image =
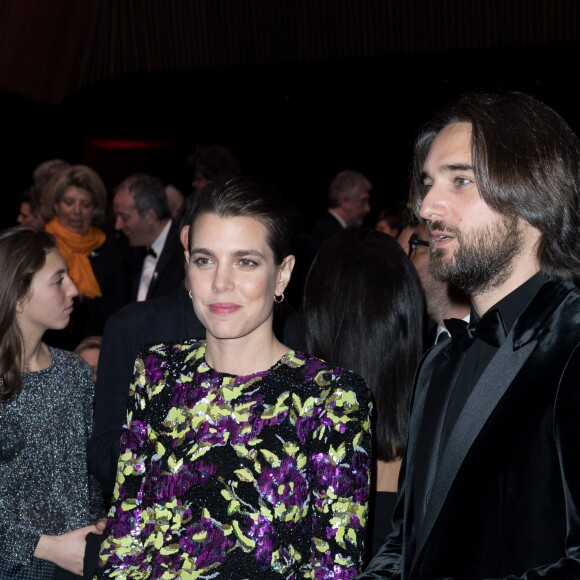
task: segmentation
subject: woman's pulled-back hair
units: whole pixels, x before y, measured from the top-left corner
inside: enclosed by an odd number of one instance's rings
[[[269,245],[273,252],[275,263],[279,265],[291,252],[292,231],[286,202],[273,186],[258,178],[240,176],[231,178],[221,178],[211,182],[200,192],[196,199],[196,205],[191,217],[188,247],[191,247],[191,234],[196,220],[201,214],[211,213],[223,218],[242,217],[254,218],[264,225],[268,233],[267,240]]]
[[[326,241],[321,247],[308,273],[302,306],[305,336],[308,352],[333,364],[353,371],[364,378],[373,395],[375,412],[374,431],[376,458],[383,461],[391,461],[400,457],[404,450],[407,434],[410,397],[414,375],[422,352],[422,331],[424,307],[424,294],[414,267],[398,243],[391,237],[381,232],[362,229],[346,229]]]
[[[26,297],[29,292],[33,277],[45,265],[47,253],[56,248],[55,240],[49,233],[32,228],[13,227],[0,232],[0,290],[0,378],[2,382],[0,393],[0,401],[8,400],[19,392],[22,382],[21,366],[24,349],[22,334],[16,320],[16,312],[17,302]]]
[[[426,193],[423,183],[423,166],[432,144],[439,132],[448,125],[459,122],[470,123],[472,130],[472,160],[475,178],[481,197],[489,207],[505,217],[520,217],[541,233],[537,254],[541,269],[549,276],[580,281],[580,141],[564,119],[550,107],[528,94],[515,92],[493,94],[481,93],[468,93],[422,128],[416,141],[411,182],[411,199],[417,212]]]

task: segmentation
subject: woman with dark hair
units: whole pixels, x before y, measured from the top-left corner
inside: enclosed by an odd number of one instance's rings
[[[58,333],[49,333],[48,339],[51,344],[71,350],[85,337],[91,335],[102,335],[105,323],[109,315],[128,302],[128,295],[126,279],[121,258],[113,242],[101,228],[105,220],[107,208],[107,190],[100,176],[90,166],[74,165],[59,172],[48,182],[43,195],[43,213],[47,220],[45,230],[56,238],[58,248],[67,263],[69,274],[79,291],[69,326]]]
[[[187,246],[188,280],[194,311],[206,329],[206,339],[148,345],[136,359],[127,425],[122,437],[116,486],[97,573],[97,578],[148,578],[221,577],[231,579],[254,578],[352,578],[362,567],[370,480],[371,406],[369,389],[358,375],[287,347],[276,338],[272,325],[275,302],[282,302],[295,260],[290,253],[291,235],[284,201],[266,183],[246,177],[215,180],[201,191],[190,223]]]
[[[82,572],[85,538],[89,532],[101,533],[96,525],[89,525],[100,517],[98,489],[90,490],[86,460],[86,445],[92,422],[93,385],[89,367],[78,355],[47,346],[41,339],[47,329],[61,329],[68,323],[77,289],[67,273],[66,265],[51,235],[33,228],[11,228],[0,233],[0,396],[0,577],[4,580],[41,580],[71,576],[66,570],[78,575]]]
[[[334,365],[349,369],[362,376],[372,392],[374,404],[374,468],[373,488],[376,492],[371,498],[371,511],[367,544],[369,555],[376,553],[390,529],[390,518],[396,501],[397,481],[407,434],[407,425],[413,376],[422,353],[422,330],[424,306],[424,295],[413,265],[395,240],[381,232],[362,229],[346,229],[323,244],[308,274],[303,301],[304,332],[308,351]]]

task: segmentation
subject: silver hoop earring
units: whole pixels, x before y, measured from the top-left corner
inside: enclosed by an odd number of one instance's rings
[[[188,293],[191,300],[193,300],[192,294],[190,290]]]
[[[274,295],[274,302],[280,304],[278,303],[282,303],[284,300],[284,293],[283,293],[279,296]]]

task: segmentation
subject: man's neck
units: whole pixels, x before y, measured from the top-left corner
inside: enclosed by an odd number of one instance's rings
[[[470,312],[471,306],[469,302],[464,304],[452,305],[445,311],[441,313],[435,320],[440,327],[445,327],[443,320],[451,318],[464,319]]]
[[[473,294],[471,297],[473,307],[479,316],[483,316],[487,311],[505,297],[523,284],[539,271],[539,267],[523,267],[526,265],[522,263],[522,267],[517,269],[505,282],[500,285],[491,288],[479,294]]]
[[[168,223],[169,219],[164,220],[160,220],[153,225],[151,238],[148,246],[152,246],[157,240]]]
[[[343,208],[337,207],[339,208],[329,208],[328,210],[339,222],[343,228],[347,227],[346,219],[345,218],[345,212],[341,209]]]
[[[483,316],[489,309],[532,277],[540,270],[540,265],[537,253],[538,245],[540,241],[540,232],[528,223],[520,219],[518,226],[524,241],[521,251],[512,259],[511,266],[512,270],[506,280],[500,284],[494,285],[480,293],[475,293],[471,295],[471,301],[474,309],[479,316]]]

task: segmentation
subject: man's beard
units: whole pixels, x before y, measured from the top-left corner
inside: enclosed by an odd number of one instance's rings
[[[441,222],[430,223],[429,229],[447,231],[455,236],[459,247],[452,256],[449,249],[436,249],[431,252],[430,269],[434,278],[452,285],[471,295],[479,294],[504,283],[512,274],[515,256],[522,250],[524,242],[522,233],[518,225],[517,218],[505,217],[496,224],[485,226],[466,234]]]

